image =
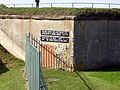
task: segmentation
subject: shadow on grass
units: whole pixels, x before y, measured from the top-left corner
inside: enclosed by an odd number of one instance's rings
[[[88,89],[88,90],[92,90],[92,89],[88,84],[86,80],[80,75],[80,72],[79,74],[76,70],[75,72],[83,82],[84,84]]]
[[[6,71],[10,71],[9,70],[2,61],[0,58],[0,75],[3,73],[8,72]]]
[[[116,66],[108,66],[100,68],[94,69],[84,70],[87,71],[93,72],[91,71],[95,72],[93,71],[98,72],[103,72],[101,71],[106,72],[112,72],[116,71],[114,72],[118,71],[119,73],[120,69],[120,65]]]
[[[89,71],[92,72],[114,72],[118,71],[119,73],[120,69],[120,66],[108,66],[110,67],[106,66],[108,67],[104,67],[96,69],[84,70],[80,70],[80,71],[89,72]],[[85,77],[84,79],[80,73],[78,73],[79,71],[78,72],[76,70],[75,72],[83,82],[88,89],[89,90],[93,90],[88,83],[86,79],[85,81]]]

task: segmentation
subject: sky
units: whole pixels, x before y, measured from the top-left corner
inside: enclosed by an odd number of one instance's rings
[[[120,3],[120,0],[40,0],[41,3],[48,3],[61,2],[89,2],[92,3],[90,2],[95,3],[95,2],[102,3]],[[24,4],[29,3],[35,3],[35,0],[0,0],[0,3],[7,4],[21,4],[26,3]]]
[[[117,3],[120,4],[120,0],[40,0],[40,3],[60,3],[61,1],[62,3],[69,3],[69,2],[79,2],[82,3],[83,2],[83,3]],[[0,5],[2,2],[3,4],[31,4],[31,3],[34,3],[35,4],[35,0],[0,0]],[[105,7],[108,7],[108,5],[106,5]],[[98,5],[96,5],[96,8]],[[102,5],[100,5],[100,8]],[[119,5],[120,8],[120,5]],[[56,5],[56,6],[58,6]],[[50,5],[49,5],[50,6]],[[76,6],[77,7],[77,6]],[[104,6],[103,6],[104,7]]]

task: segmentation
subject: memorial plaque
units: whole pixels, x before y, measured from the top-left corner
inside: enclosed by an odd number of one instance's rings
[[[48,42],[54,42],[65,43],[69,43],[69,32],[67,31],[62,31],[48,30],[41,30],[41,41]]]
[[[61,31],[49,30],[41,30],[41,35],[47,35],[52,36],[56,36],[69,37],[69,32],[65,31]]]
[[[54,42],[65,43],[69,43],[69,38],[57,37],[53,37],[45,36],[41,36],[41,41],[50,42]]]

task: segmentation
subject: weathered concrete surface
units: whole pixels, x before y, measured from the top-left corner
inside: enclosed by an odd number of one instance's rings
[[[108,66],[112,66],[116,65],[116,66],[120,65],[120,20],[82,20],[78,19],[72,20],[73,19],[68,20],[64,19],[45,20],[39,19],[40,20],[28,19],[29,18],[25,19],[24,17],[19,19],[15,18],[14,20],[13,16],[6,18],[5,15],[3,19],[2,17],[0,20],[0,44],[3,46],[10,52],[17,57],[22,59],[23,61],[25,58],[25,35],[28,31],[29,32],[36,36],[34,37],[40,38],[41,34],[40,33],[41,30],[50,30],[63,31],[67,31],[70,33],[69,38],[69,43],[58,43],[52,42],[54,43],[48,42],[42,42],[42,43],[47,45],[54,46],[55,50],[55,53],[60,55],[63,60],[66,60],[66,62],[70,61],[69,62],[71,65],[74,64],[74,68],[77,70],[81,70],[99,68]]]
[[[26,19],[15,19],[3,18],[5,19],[0,19],[0,29],[2,33],[0,35],[0,40],[1,40],[0,44],[3,46],[10,52],[17,57],[23,60],[25,60],[25,36],[27,32],[29,32],[36,36],[34,37],[40,38],[41,33],[39,32],[42,30],[50,30],[63,31],[67,31],[71,34],[69,36],[70,40],[69,38],[69,43],[58,43],[52,42],[54,43],[48,42],[41,42],[44,44],[53,46],[57,49],[55,49],[55,53],[60,54],[62,57],[63,58],[71,64],[73,63],[73,35],[74,23],[73,25],[74,21],[72,20],[42,20]],[[5,44],[8,43],[8,45]]]
[[[3,48],[6,48],[7,50],[8,51],[12,54],[18,58],[23,59],[21,60],[25,60],[25,52],[12,40],[0,29],[0,44],[5,47]]]
[[[120,21],[118,20],[75,20],[74,38],[74,42],[75,64],[75,68],[76,68],[80,70],[85,69],[94,69],[103,67],[114,66],[119,66],[120,64]]]

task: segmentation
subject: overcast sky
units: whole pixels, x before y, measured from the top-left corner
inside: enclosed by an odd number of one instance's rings
[[[96,2],[103,3],[120,3],[120,0],[40,0],[41,3],[47,3],[60,2],[91,2],[89,3],[93,2],[92,3]],[[22,4],[25,3],[23,4],[29,3],[33,3],[36,1],[34,0],[0,0],[0,3],[7,4]]]

